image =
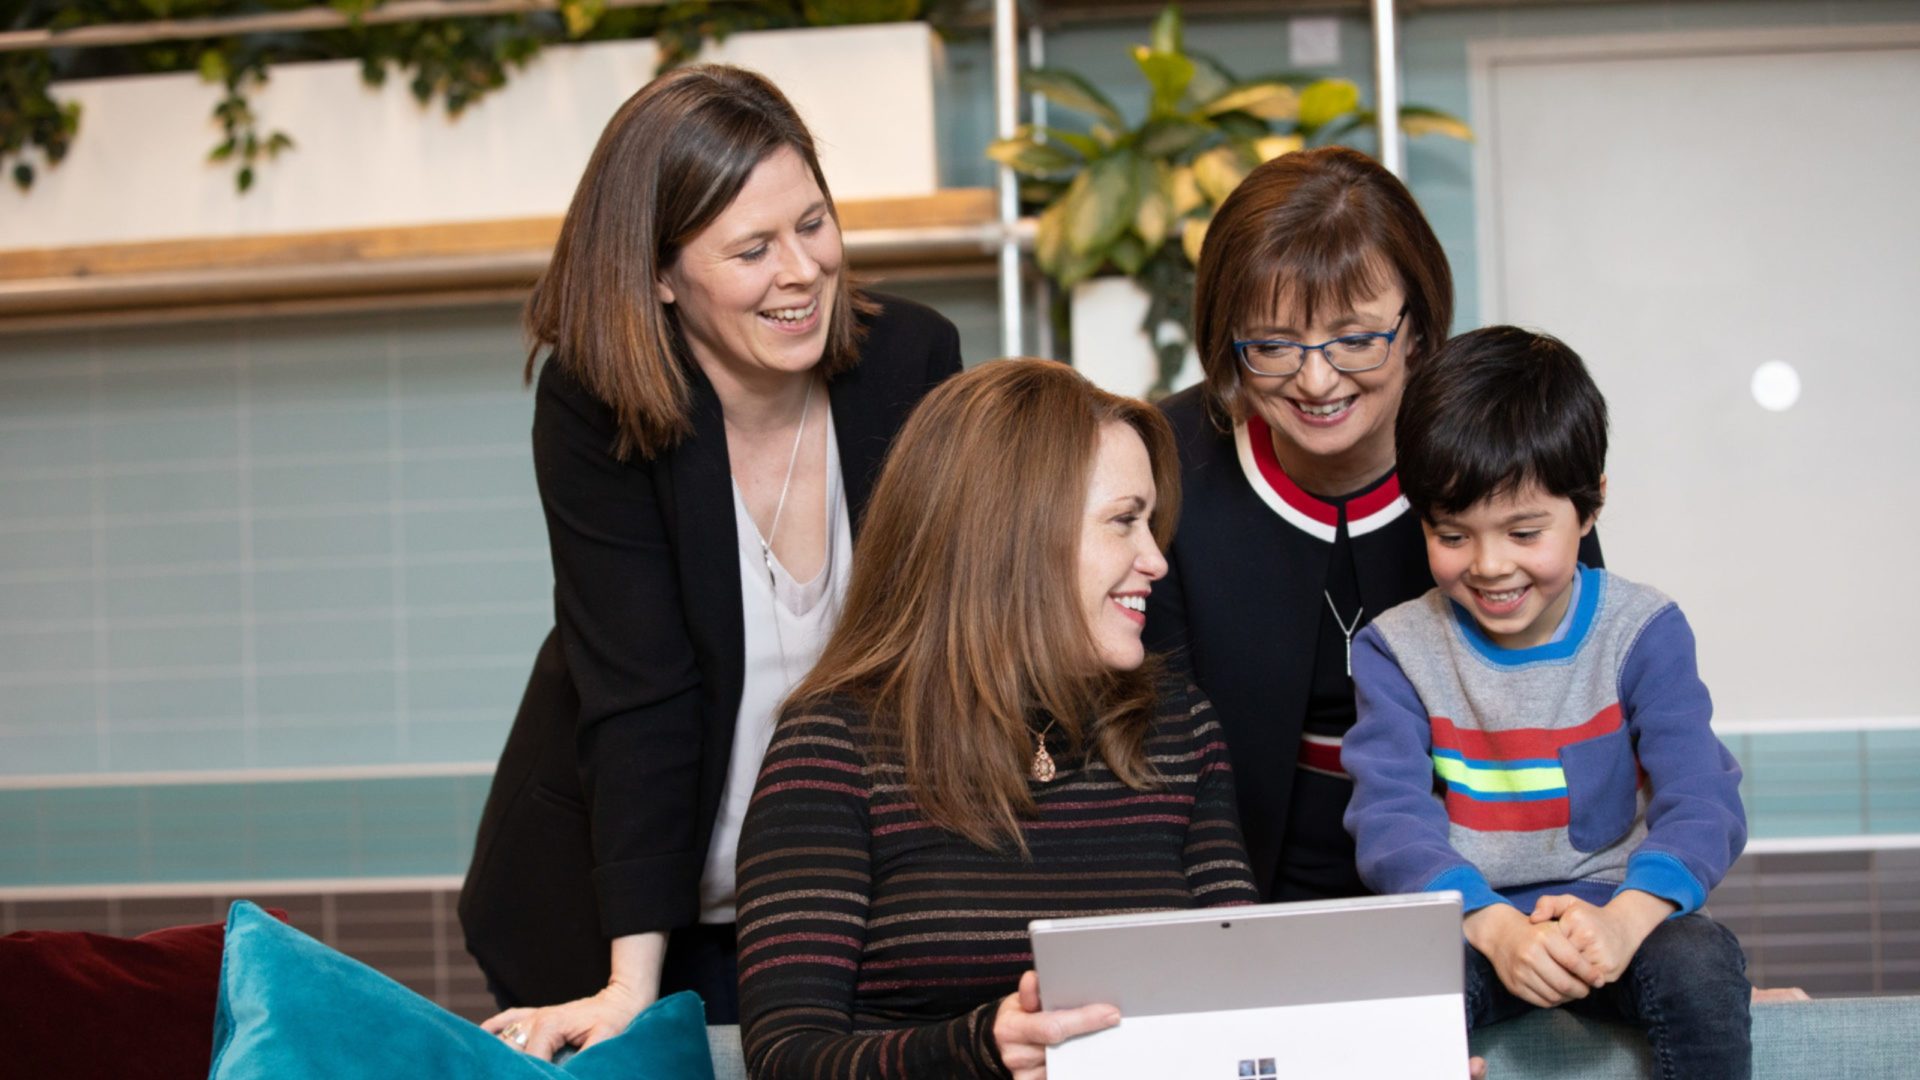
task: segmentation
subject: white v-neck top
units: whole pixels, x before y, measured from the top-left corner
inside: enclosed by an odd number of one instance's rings
[[[735,922],[735,855],[741,827],[777,717],[776,711],[793,686],[814,666],[841,612],[851,566],[851,529],[831,411],[827,421],[827,558],[811,581],[798,582],[777,559],[763,555],[762,538],[736,483],[732,488],[738,540],[744,630],[744,679],[729,768],[701,880],[701,923]]]

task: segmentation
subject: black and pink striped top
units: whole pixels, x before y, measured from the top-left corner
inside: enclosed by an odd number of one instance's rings
[[[1210,707],[1196,689],[1169,687],[1146,749],[1165,783],[1147,792],[1127,788],[1098,760],[1090,764],[1051,747],[1061,771],[1053,782],[1033,784],[1039,814],[1024,827],[1032,859],[982,849],[926,823],[906,796],[899,765],[870,756],[868,734],[857,710],[828,708],[781,722],[766,756],[738,848],[738,939],[743,1038],[750,1074],[762,1078],[951,1077],[1006,1075],[990,1036],[994,1011],[1032,962],[1026,927],[1030,919],[1252,903],[1257,897],[1239,830],[1228,753]]]

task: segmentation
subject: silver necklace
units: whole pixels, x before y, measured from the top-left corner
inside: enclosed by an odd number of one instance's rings
[[[1364,612],[1364,605],[1358,608],[1350,624],[1343,620],[1328,591],[1323,590],[1323,595],[1336,622],[1343,634],[1345,642],[1345,664],[1347,677],[1352,678],[1352,644],[1353,636],[1358,627],[1361,617]]]
[[[804,436],[815,380],[810,376],[787,470],[776,506],[776,511],[767,534],[760,538],[763,560],[768,571],[770,586],[777,589],[772,551],[772,545],[779,527]]]
[[[767,534],[759,538],[764,564],[768,574],[770,597],[775,607],[773,622],[782,675],[790,688],[796,681],[788,668],[788,660],[778,610],[780,604],[778,583],[772,546],[780,524],[805,432],[815,380],[810,376],[788,466],[776,506],[776,511]]]

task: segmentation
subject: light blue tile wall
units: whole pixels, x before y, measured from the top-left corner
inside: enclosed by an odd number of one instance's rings
[[[434,760],[485,761],[496,753],[529,660],[550,619],[548,559],[526,444],[532,397],[519,383],[524,354],[511,306],[55,334],[0,342],[0,503],[0,689],[0,774],[392,763],[423,760],[410,731],[417,698]]]
[[[0,791],[0,887],[447,875],[464,871],[487,784],[486,777],[465,776],[345,781],[88,788]]]
[[[457,875],[465,869],[488,780],[480,775],[397,779],[136,786],[0,791],[0,887],[347,877],[374,875]],[[1743,792],[1753,838],[1846,837],[1920,833],[1920,731],[1804,735],[1750,735],[1727,740],[1746,770]],[[305,762],[327,762],[341,742],[336,724],[323,729],[281,728],[262,733],[262,752]],[[518,686],[492,687],[491,706],[512,700]],[[391,717],[382,717],[368,726],[390,732]]]

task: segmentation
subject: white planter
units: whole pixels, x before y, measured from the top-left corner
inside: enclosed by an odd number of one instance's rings
[[[1131,396],[1143,396],[1158,378],[1158,362],[1153,343],[1141,328],[1149,306],[1149,296],[1143,288],[1129,277],[1098,277],[1074,286],[1071,302],[1072,365],[1103,389]],[[1201,381],[1201,372],[1195,350],[1190,345],[1184,365],[1172,388],[1178,390]]]
[[[356,60],[279,66],[253,98],[262,131],[285,130],[297,146],[262,168],[252,192],[236,193],[233,166],[205,161],[220,132],[210,113],[221,91],[190,73],[79,81],[55,85],[55,98],[82,104],[81,129],[65,162],[41,170],[32,191],[0,190],[0,248],[29,248],[301,232],[562,215],[593,146],[616,107],[653,76],[658,52],[650,40],[550,47],[499,91],[449,121],[441,104],[422,107],[397,75],[377,91],[362,84]],[[787,93],[815,134],[833,193],[840,200],[925,195],[938,189],[932,82],[941,47],[926,23],[737,33],[702,58],[761,70]]]

